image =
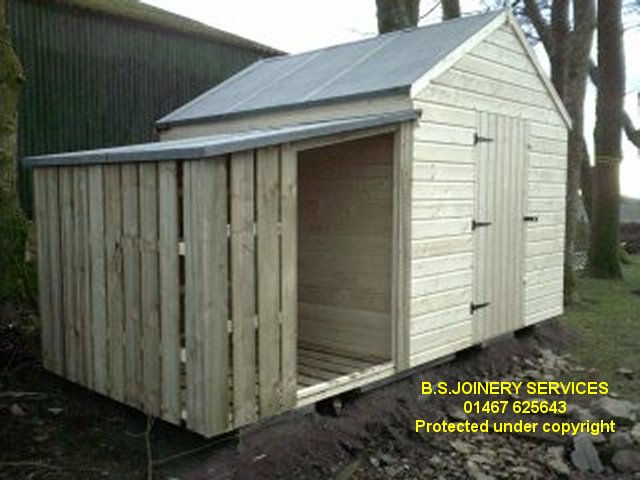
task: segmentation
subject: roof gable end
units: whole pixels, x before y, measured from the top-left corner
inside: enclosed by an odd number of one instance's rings
[[[572,122],[564,105],[549,78],[539,62],[537,56],[529,44],[516,19],[509,10],[504,10],[501,14],[455,49],[433,68],[428,71],[411,86],[411,97],[415,98],[428,87],[432,80],[438,77],[450,68],[464,56],[488,38],[501,27],[506,25],[514,34],[523,52],[530,62],[539,80],[546,90],[556,109],[569,129],[571,128]]]

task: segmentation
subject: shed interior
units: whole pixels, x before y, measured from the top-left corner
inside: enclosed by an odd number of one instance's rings
[[[339,388],[340,384],[392,368],[391,281],[391,252],[393,213],[393,134],[383,134],[300,151],[298,157],[298,376],[299,400],[314,391]]]

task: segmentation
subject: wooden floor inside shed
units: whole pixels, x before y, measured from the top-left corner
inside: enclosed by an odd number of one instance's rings
[[[305,405],[361,386],[367,383],[391,376],[394,370],[392,362],[384,358],[368,355],[368,356],[342,352],[327,352],[320,347],[308,344],[298,345],[298,405]]]

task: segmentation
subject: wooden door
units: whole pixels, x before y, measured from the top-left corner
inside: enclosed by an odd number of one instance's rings
[[[527,180],[526,165],[525,125],[522,119],[480,112],[477,116],[477,132],[475,136],[475,147],[477,151],[475,213],[472,226],[474,238],[474,278],[473,301],[470,307],[473,319],[474,342],[481,342],[524,326],[524,281],[525,207]]]

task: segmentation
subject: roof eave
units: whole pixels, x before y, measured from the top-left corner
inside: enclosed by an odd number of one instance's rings
[[[188,160],[212,157],[242,151],[340,134],[350,132],[403,123],[416,120],[420,115],[420,111],[408,109],[387,113],[328,120],[272,129],[239,132],[235,135],[225,134],[222,139],[216,135],[194,138],[105,149],[28,157],[21,159],[25,167],[50,167],[109,164]]]
[[[277,105],[263,108],[243,111],[223,113],[194,118],[190,118],[171,120],[162,119],[156,122],[155,126],[157,131],[164,131],[175,127],[179,127],[212,123],[263,114],[274,113],[291,110],[301,110],[314,107],[351,101],[384,98],[399,95],[409,95],[410,90],[410,86],[403,86],[380,90],[324,99],[307,101],[303,103]]]

